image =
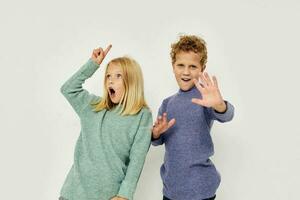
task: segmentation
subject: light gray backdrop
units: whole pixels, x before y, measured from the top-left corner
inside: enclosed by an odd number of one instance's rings
[[[78,118],[60,92],[60,86],[89,58],[93,48],[114,44],[104,64],[115,56],[129,55],[133,57],[141,64],[145,81],[145,94],[155,117],[162,99],[177,91],[177,85],[173,76],[169,55],[170,45],[181,33],[201,35],[208,43],[208,60],[207,71],[217,76],[223,96],[235,105],[236,113],[233,121],[226,124],[215,123],[212,134],[215,145],[215,154],[212,158],[222,176],[222,182],[217,193],[218,200],[251,200],[255,199],[290,200],[300,200],[299,186],[300,170],[299,86],[300,6],[299,1],[254,0],[242,1],[160,1],[156,0],[148,1],[36,1],[2,1],[0,8],[0,68],[1,101],[0,106],[1,137],[0,142],[0,182],[1,186],[0,199],[25,200],[52,200],[57,198],[66,175],[72,163],[74,146],[79,134],[80,126]],[[164,151],[163,147],[151,147],[138,186],[135,196],[137,200],[160,200],[162,187],[159,173]],[[103,67],[84,85],[88,90],[98,95],[102,95]]]

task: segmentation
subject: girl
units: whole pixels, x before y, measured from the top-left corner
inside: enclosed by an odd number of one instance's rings
[[[108,64],[106,68],[104,83],[104,93],[102,98],[94,95],[82,88],[84,81],[93,75],[111,48],[111,44],[104,51],[100,48],[94,50],[91,57],[85,65],[76,73],[61,87],[61,91],[78,115],[81,123],[81,131],[75,147],[74,162],[68,174],[60,193],[60,200],[132,200],[139,177],[143,167],[146,155],[150,145],[151,137],[152,116],[144,99],[143,82],[142,72],[137,62],[130,58],[126,57],[122,57],[111,60]]]

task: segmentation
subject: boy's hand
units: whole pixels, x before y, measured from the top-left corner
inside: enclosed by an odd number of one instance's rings
[[[199,78],[201,82],[200,84],[198,80],[194,79],[194,82],[197,88],[200,92],[202,96],[202,99],[198,99],[194,98],[192,100],[193,103],[203,106],[207,107],[211,107],[215,109],[216,111],[220,112],[224,112],[226,109],[226,105],[222,97],[219,89],[218,86],[217,80],[215,76],[213,76],[211,81],[211,79],[207,72],[203,73],[205,74],[201,73]]]
[[[156,120],[152,129],[152,136],[154,139],[158,139],[162,133],[164,133],[166,131],[175,124],[175,120],[174,118],[172,119],[168,122],[167,121],[167,113],[163,113],[163,116],[159,116]]]
[[[111,49],[112,45],[109,45],[103,52],[103,49],[101,47],[93,50],[93,52],[91,58],[93,61],[100,65],[109,51]]]
[[[128,199],[116,196],[112,198],[110,199],[112,200],[128,200]]]

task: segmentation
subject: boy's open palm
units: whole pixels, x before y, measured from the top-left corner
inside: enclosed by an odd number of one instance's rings
[[[207,107],[212,107],[218,110],[221,110],[216,108],[221,108],[222,112],[224,105],[226,110],[226,106],[222,97],[219,89],[217,80],[215,76],[212,77],[212,80],[209,75],[205,72],[205,74],[201,73],[199,78],[201,82],[201,84],[198,80],[194,79],[194,81],[195,85],[200,92],[202,96],[202,99],[192,98],[192,102],[199,105]]]
[[[159,138],[161,134],[162,134],[175,124],[175,120],[174,118],[172,119],[168,122],[167,119],[167,113],[163,113],[163,116],[159,116],[156,120],[152,129],[152,137],[155,139]]]
[[[100,65],[109,51],[111,49],[112,45],[110,45],[104,50],[100,47],[101,48],[94,49],[92,54],[91,59],[95,62]]]

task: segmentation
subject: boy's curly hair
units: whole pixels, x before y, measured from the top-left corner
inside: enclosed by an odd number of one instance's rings
[[[207,53],[206,42],[201,38],[197,36],[193,35],[182,35],[181,37],[180,35],[179,41],[176,42],[171,45],[171,50],[170,55],[172,60],[172,64],[174,64],[176,60],[176,54],[181,51],[187,52],[192,51],[195,53],[199,54],[201,58],[200,63],[201,64],[203,68],[202,70],[204,70],[207,62]]]

